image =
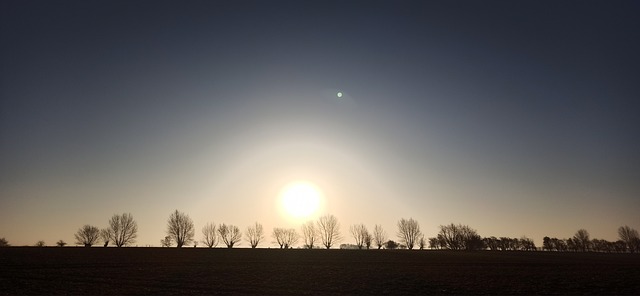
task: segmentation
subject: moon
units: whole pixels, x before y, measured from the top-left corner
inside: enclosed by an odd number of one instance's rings
[[[336,95],[338,98],[342,98],[343,94],[343,93],[339,91],[339,93],[338,91]]]
[[[293,182],[284,187],[280,195],[281,206],[288,215],[294,218],[305,218],[310,216],[316,212],[319,208],[321,199],[321,194],[318,188],[314,184],[307,182]]]

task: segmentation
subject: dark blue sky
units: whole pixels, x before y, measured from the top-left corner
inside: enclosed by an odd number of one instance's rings
[[[312,180],[325,190],[327,212],[335,213],[344,223],[382,223],[390,229],[399,217],[416,217],[431,236],[439,224],[461,221],[477,228],[482,235],[532,236],[540,244],[542,235],[568,237],[583,226],[597,237],[612,239],[618,226],[640,227],[637,214],[640,209],[640,55],[640,3],[632,1],[210,1],[2,1],[0,17],[0,235],[28,244],[59,230],[69,232],[85,223],[100,224],[117,211],[129,211],[150,225],[140,243],[151,244],[161,238],[165,219],[173,208],[190,209],[195,220],[223,215],[195,210],[224,202],[230,208],[257,199],[271,199],[269,189],[297,179]],[[27,232],[12,228],[23,218],[42,215],[62,222],[44,231],[32,225]],[[235,223],[248,226],[256,216],[268,225],[280,223],[266,210],[257,210]],[[529,222],[511,223],[519,218],[558,222],[531,226]],[[61,213],[71,203],[84,215]],[[354,213],[354,206],[367,203],[366,210]],[[506,215],[509,226],[495,217]],[[345,98],[335,98],[336,91],[344,91]],[[377,219],[386,210],[389,217]],[[159,208],[148,207],[152,200]]]

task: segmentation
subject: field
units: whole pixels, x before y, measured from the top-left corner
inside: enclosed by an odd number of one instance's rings
[[[601,294],[640,294],[640,254],[563,253],[547,252],[481,252],[357,250],[204,249],[134,248],[39,248],[0,248],[0,295],[41,294],[89,295],[104,294],[116,295],[127,294],[279,294],[327,295],[344,294]]]

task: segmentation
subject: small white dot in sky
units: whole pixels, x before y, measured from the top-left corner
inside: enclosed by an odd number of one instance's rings
[[[344,95],[343,94],[342,92],[337,92],[337,97],[340,98]]]

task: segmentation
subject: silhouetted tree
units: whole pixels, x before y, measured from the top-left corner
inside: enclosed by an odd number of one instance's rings
[[[56,245],[59,247],[63,247],[68,243],[64,242],[66,241],[60,240],[57,242],[56,241]]]
[[[170,247],[172,245],[173,241],[171,236],[165,236],[165,238],[160,240],[162,248],[163,247]]]
[[[129,213],[124,213],[121,215],[114,214],[109,221],[109,226],[107,230],[110,241],[114,242],[117,247],[121,247],[124,245],[128,245],[134,243],[137,236],[137,222],[133,218],[133,216]]]
[[[567,248],[568,251],[572,251],[575,252],[579,250],[579,247],[575,240],[571,238],[565,240]]]
[[[103,243],[103,246],[106,247],[107,247],[110,241],[110,233],[108,228],[106,229],[101,229],[100,232],[100,239]]]
[[[491,250],[494,251],[499,249],[499,241],[497,237],[493,236],[490,236],[492,237],[484,238],[483,241],[485,246]]]
[[[363,224],[358,224],[350,226],[350,231],[355,240],[358,249],[362,249],[365,244],[365,240],[369,237],[370,237],[369,233],[365,225]]]
[[[423,250],[427,244],[427,240],[425,239],[424,235],[420,235],[420,237],[418,241],[418,246],[420,250]]]
[[[591,245],[592,251],[599,252],[609,252],[609,242],[603,239],[592,239],[591,241]]]
[[[451,224],[446,226],[440,225],[440,232],[438,238],[442,240],[444,247],[453,250],[479,250],[484,248],[481,237],[477,233],[475,230],[466,225],[460,225]],[[501,244],[502,249],[507,247],[505,245]],[[501,239],[502,244],[505,240]],[[506,241],[510,241],[507,237]]]
[[[632,253],[639,252],[640,250],[640,237],[638,231],[626,225],[619,227],[618,231],[619,239],[625,243],[628,251]]]
[[[576,250],[579,250],[584,252],[590,249],[590,239],[589,234],[586,229],[581,229],[576,232],[576,233],[573,238],[573,242],[575,245]]]
[[[428,239],[429,247],[431,249],[439,249],[441,248],[439,242],[438,238],[437,237],[433,237]]]
[[[500,237],[498,240],[498,248],[502,251],[508,250],[512,250],[511,247],[512,247],[511,240],[510,238],[506,237]]]
[[[308,221],[308,222],[302,225],[302,234],[304,242],[304,247],[309,249],[313,249],[314,246],[318,235],[317,230],[313,221]]]
[[[99,228],[87,224],[80,228],[78,230],[74,235],[76,240],[76,244],[80,244],[86,247],[90,247],[98,241],[100,237],[100,232]]]
[[[626,252],[626,249],[627,247],[625,242],[621,240],[617,240],[614,244],[614,246],[613,247],[616,252],[621,253]]]
[[[374,228],[373,239],[378,249],[380,249],[383,247],[387,240],[387,236],[381,225],[376,224]]]
[[[299,239],[299,237],[295,229],[274,228],[272,235],[276,242],[279,246],[281,248],[287,249],[292,246],[296,244]]]
[[[519,241],[519,245],[521,250],[526,251],[534,251],[537,249],[533,240],[527,237],[523,236]]]
[[[299,239],[299,235],[297,233],[295,229],[291,228],[292,229],[287,229],[285,232],[285,249],[293,247],[297,243]]]
[[[420,228],[418,222],[411,218],[407,220],[403,218],[397,223],[398,231],[397,235],[401,242],[404,242],[408,249],[413,249],[414,245],[417,241],[421,234]]]
[[[216,230],[217,229],[215,224],[213,223],[208,223],[202,228],[203,238],[203,242],[207,247],[212,248],[218,245],[218,234]]]
[[[242,233],[238,227],[233,225],[227,225],[223,223],[218,227],[218,231],[220,238],[227,247],[228,248],[233,248],[233,246],[239,243],[242,237]]]
[[[281,249],[284,247],[285,241],[284,235],[285,229],[276,227],[277,228],[273,228],[272,236],[275,240],[276,244],[278,244]]]
[[[40,241],[36,242],[35,246],[38,247],[42,247],[46,246],[46,243],[42,240],[38,240]]]
[[[390,249],[392,250],[398,248],[399,246],[395,241],[391,240],[390,240],[385,243],[385,247],[386,249]]]
[[[3,237],[1,238],[0,239],[0,247],[6,247],[10,246],[9,242]]]
[[[322,243],[326,249],[332,248],[330,247],[341,240],[340,229],[339,231],[340,225],[336,217],[332,215],[326,215],[319,218],[317,222],[318,230]]]
[[[543,244],[542,249],[548,251],[554,250],[553,249],[552,242],[550,237],[546,236],[543,239]]]
[[[247,240],[250,244],[251,248],[256,248],[257,246],[264,237],[263,232],[263,226],[256,222],[253,226],[248,227],[247,230],[246,237],[247,235]]]
[[[628,246],[630,252],[635,252],[633,253],[640,252],[640,238],[636,238],[632,240]]]
[[[563,251],[563,252],[568,250],[567,241],[562,239],[553,238],[552,241],[556,247],[558,251]]]
[[[194,224],[190,217],[186,214],[175,210],[170,216],[167,223],[167,235],[171,237],[173,241],[175,241],[177,245],[177,248],[181,248],[184,245],[188,244],[193,241],[194,236],[195,232],[194,228]]]
[[[364,245],[368,251],[369,248],[370,250],[371,244],[372,246],[373,237],[371,233],[367,231],[365,234],[364,241]]]

